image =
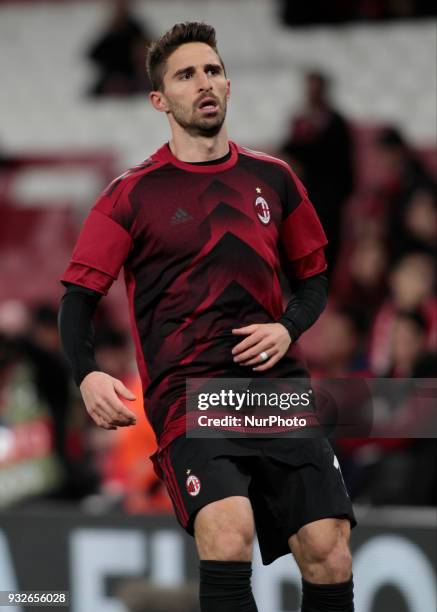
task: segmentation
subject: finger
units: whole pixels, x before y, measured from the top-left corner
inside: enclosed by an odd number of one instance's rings
[[[99,423],[96,423],[100,426],[104,426],[100,423],[105,423],[109,426],[113,427],[117,426],[121,426],[132,423],[132,421],[128,421],[125,419],[120,419],[117,413],[113,408],[110,402],[103,397],[100,397],[96,402],[89,412],[93,419],[96,420],[95,417],[99,418]],[[116,396],[114,392],[115,400],[123,406]]]
[[[232,355],[237,355],[244,351],[253,346],[258,342],[263,339],[263,335],[257,332],[255,332],[249,336],[242,341],[237,344],[232,350]]]
[[[279,353],[278,353],[274,355],[268,360],[261,365],[257,366],[252,369],[255,371],[264,371],[269,369],[272,367],[280,360]]]
[[[116,428],[113,424],[109,422],[103,417],[99,414],[95,413],[91,415],[93,420],[98,427],[109,430],[112,429],[116,429]]]
[[[119,415],[123,418],[127,418],[132,420],[136,420],[136,414],[126,406],[119,396],[115,389],[109,391],[102,399],[104,400],[105,406],[110,411],[113,416]]]
[[[249,366],[254,365],[256,366],[261,365],[267,363],[267,360],[262,360],[260,357],[260,353],[264,351],[268,353],[269,359],[276,355],[277,355],[278,351],[275,347],[272,347],[268,348],[264,348],[251,359],[239,365]]]
[[[111,416],[106,419],[107,423],[112,426],[117,427],[123,427],[135,424],[133,421],[124,419],[120,419],[119,417],[115,416]]]
[[[94,401],[87,409],[89,414],[94,420],[97,418],[102,421],[110,421],[110,415],[107,409],[104,401],[100,398]]]
[[[134,423],[130,422],[121,421],[115,420],[111,420],[108,424],[112,427],[116,429],[119,427],[126,427],[134,425]]]
[[[265,339],[260,341],[256,344],[247,350],[237,356],[234,360],[238,363],[242,364],[247,365],[248,360],[255,359],[257,363],[260,361],[259,356],[262,351],[267,351],[270,357],[270,352],[275,349],[274,342],[270,339]]]
[[[136,415],[125,406],[115,393],[110,397],[105,399],[105,405],[106,411],[111,421],[117,422],[121,425],[127,425],[136,423]]]
[[[120,380],[116,379],[114,379],[114,388],[118,395],[121,395],[122,397],[131,401],[135,400],[136,398],[135,394],[124,385]]]
[[[237,328],[232,329],[232,333],[238,335],[243,335],[250,334],[258,330],[258,324],[253,324],[248,326]]]

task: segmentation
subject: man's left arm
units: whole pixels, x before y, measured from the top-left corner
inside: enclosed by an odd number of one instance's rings
[[[281,228],[281,245],[284,251],[285,273],[293,286],[293,294],[284,312],[277,323],[255,324],[233,330],[233,334],[246,336],[232,351],[235,362],[245,366],[253,366],[254,371],[262,371],[270,369],[285,355],[291,342],[295,342],[301,334],[314,324],[326,306],[327,300],[328,281],[325,273],[327,266],[324,251],[327,241],[323,228],[304,186],[287,165],[285,176],[285,191],[283,199],[283,220]]]
[[[287,305],[283,314],[277,323],[263,324],[256,324],[233,330],[234,334],[246,335],[245,339],[236,346],[233,351],[234,361],[244,366],[253,366],[254,371],[262,371],[270,369],[285,355],[291,343],[297,341],[300,336],[316,322],[326,306],[328,293],[328,280],[326,274],[320,273],[295,283],[293,294]],[[263,351],[267,353],[268,359],[260,363],[260,355]]]

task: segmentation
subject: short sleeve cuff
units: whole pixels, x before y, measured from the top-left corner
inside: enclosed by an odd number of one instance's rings
[[[288,260],[293,261],[300,259],[327,245],[328,241],[322,226],[316,214],[313,206],[308,199],[304,199],[288,216],[283,222],[282,227],[282,240]]]
[[[68,267],[61,279],[62,284],[66,284],[70,283],[91,289],[100,293],[105,296],[113,283],[114,278],[98,270],[79,264],[72,262]]]

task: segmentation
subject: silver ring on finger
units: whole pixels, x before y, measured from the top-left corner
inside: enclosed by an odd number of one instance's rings
[[[269,357],[268,353],[266,351],[262,351],[259,355],[259,359],[262,361],[266,361]]]

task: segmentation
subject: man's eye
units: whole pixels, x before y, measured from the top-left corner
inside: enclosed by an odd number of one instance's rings
[[[183,80],[187,80],[192,77],[191,73],[184,73],[181,75],[181,79]]]
[[[219,70],[216,68],[211,68],[207,70],[207,73],[210,73],[214,75],[219,73]]]

